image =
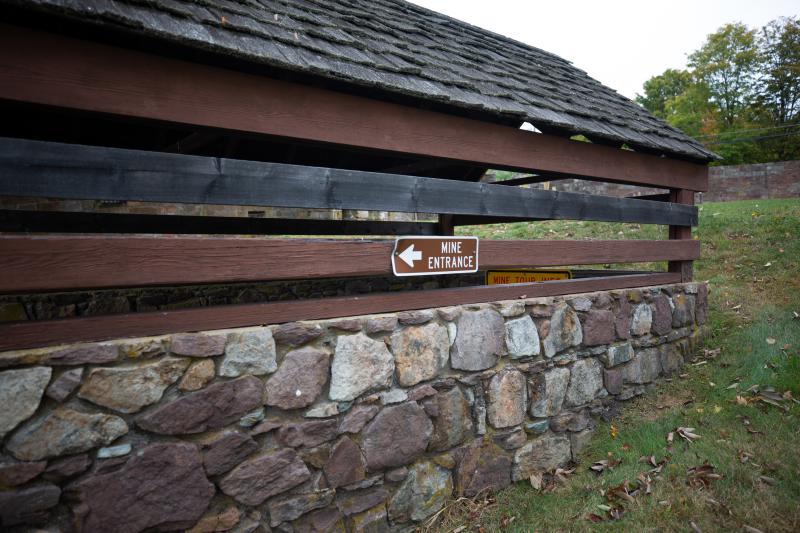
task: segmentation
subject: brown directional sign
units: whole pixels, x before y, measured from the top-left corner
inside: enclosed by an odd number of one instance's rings
[[[433,237],[414,236],[397,238],[391,258],[393,271],[396,276],[408,276],[471,273],[478,272],[478,237]]]

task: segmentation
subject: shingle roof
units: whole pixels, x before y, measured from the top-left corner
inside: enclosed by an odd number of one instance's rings
[[[128,29],[153,38],[237,56],[245,60],[378,89],[527,122],[545,129],[549,126],[595,139],[609,140],[664,153],[707,161],[716,157],[701,144],[649,114],[646,110],[595,80],[561,57],[400,0],[26,0],[16,3],[73,19]]]

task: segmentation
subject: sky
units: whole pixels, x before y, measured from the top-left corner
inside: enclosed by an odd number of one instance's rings
[[[726,23],[741,22],[752,28],[757,28],[780,16],[800,16],[800,0],[672,0],[668,2],[645,0],[567,0],[563,1],[521,0],[410,0],[414,3],[559,55],[601,82],[631,99],[641,92],[645,81],[669,68],[686,68],[687,55],[701,46],[708,35]]]

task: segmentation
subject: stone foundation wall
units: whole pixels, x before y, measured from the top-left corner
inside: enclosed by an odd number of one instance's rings
[[[100,532],[158,530],[223,531],[407,531],[440,509],[448,498],[501,488],[572,461],[587,441],[598,419],[613,417],[621,402],[646,391],[660,377],[675,372],[692,352],[706,315],[706,285],[690,284],[512,301],[221,331],[184,334],[0,353],[0,525],[5,530],[45,524],[51,530]]]

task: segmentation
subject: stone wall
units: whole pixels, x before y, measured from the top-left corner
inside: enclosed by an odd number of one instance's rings
[[[697,193],[695,203],[754,199],[785,198],[800,197],[800,161],[788,161],[761,164],[720,166],[709,167],[709,190],[705,193]],[[623,197],[666,193],[666,189],[649,188],[610,183],[604,183],[572,179],[551,182],[550,190],[555,190],[618,197]],[[544,184],[532,185],[541,188]]]
[[[496,490],[572,461],[587,441],[598,419],[613,417],[621,402],[644,392],[660,377],[675,372],[691,354],[706,316],[706,285],[690,284],[501,302],[221,331],[204,332],[0,353],[0,525],[5,530],[36,524],[55,530],[96,532],[157,530],[224,531],[375,531],[408,530],[440,509],[453,495],[471,497],[486,489]]]

